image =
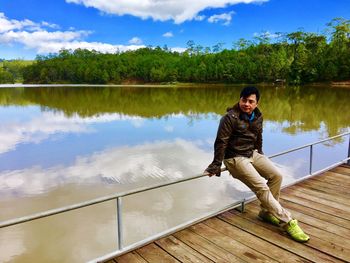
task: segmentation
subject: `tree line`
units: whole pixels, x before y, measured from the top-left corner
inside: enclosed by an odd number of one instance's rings
[[[51,54],[37,57],[35,63],[22,68],[23,82],[28,83],[71,83],[104,84],[153,83],[178,82],[217,83],[254,83],[271,82],[280,79],[292,84],[301,84],[305,83],[349,80],[350,72],[350,21],[343,18],[336,18],[328,23],[324,33],[309,33],[302,30],[286,34],[279,33],[273,40],[266,34],[262,34],[253,41],[242,39],[234,43],[232,49],[223,49],[223,44],[219,43],[211,48],[198,45],[192,41],[188,41],[186,51],[179,53],[164,47],[149,47],[131,51],[107,54],[81,49],[73,50],[62,50],[57,54]]]

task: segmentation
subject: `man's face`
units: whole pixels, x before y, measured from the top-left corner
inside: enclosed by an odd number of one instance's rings
[[[244,112],[250,115],[258,105],[256,96],[255,94],[251,94],[251,95],[245,98],[241,97],[239,103],[240,109]]]

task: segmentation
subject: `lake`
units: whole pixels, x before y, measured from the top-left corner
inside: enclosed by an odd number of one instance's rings
[[[0,221],[60,207],[135,188],[194,176],[201,173],[213,159],[213,144],[221,115],[238,100],[242,86],[201,86],[181,88],[161,87],[105,87],[21,87],[0,89]],[[83,262],[117,250],[116,209],[115,200],[104,203],[0,230],[0,262]],[[267,86],[259,88],[262,94],[259,106],[264,115],[264,153],[269,155],[349,131],[350,123],[350,90],[325,87],[279,87]],[[225,173],[219,178],[205,178],[123,198],[124,245],[127,245],[189,220],[251,195],[247,188]],[[314,147],[314,156],[313,172],[347,156],[349,141],[349,135]],[[284,172],[284,184],[308,174],[309,150],[305,149],[291,154],[273,159]]]

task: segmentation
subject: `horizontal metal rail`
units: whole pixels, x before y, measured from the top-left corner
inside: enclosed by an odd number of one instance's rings
[[[334,136],[315,142],[311,143],[298,147],[294,148],[284,151],[274,154],[269,156],[269,158],[273,158],[282,155],[292,152],[296,151],[319,144],[341,137],[345,136],[350,134],[350,132],[347,132]]]
[[[304,176],[303,177],[296,180],[290,183],[283,186],[283,188],[286,188],[290,186],[298,183],[307,179],[315,176],[322,173],[327,171],[340,165],[345,163],[350,160],[350,157],[349,157],[340,161],[328,166],[327,167],[314,172],[308,175]]]
[[[149,186],[142,187],[131,190],[94,199],[76,204],[71,205],[59,208],[37,213],[30,215],[17,218],[0,222],[0,228],[2,228],[18,224],[23,223],[42,218],[66,212],[90,206],[94,205],[108,201],[114,200],[118,198],[136,194],[155,189],[180,183],[208,176],[204,174],[194,176],[174,181],[167,182],[163,182]],[[345,136],[350,134],[350,131],[342,134],[327,138],[323,140],[308,144],[269,156],[269,158],[273,158],[279,156],[305,148],[341,137]],[[222,171],[226,171],[226,168],[222,168]]]
[[[164,182],[149,186],[142,187],[127,191],[118,193],[87,201],[72,205],[46,211],[18,218],[11,220],[0,222],[0,228],[18,224],[50,216],[77,209],[86,207],[113,200],[118,198],[140,193],[151,190],[184,182],[192,180],[206,176],[201,174],[199,175],[174,181],[164,183]]]

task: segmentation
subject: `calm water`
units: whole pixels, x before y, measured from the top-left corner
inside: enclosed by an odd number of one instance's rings
[[[220,116],[238,100],[241,87],[172,88],[90,87],[45,87],[0,89],[0,221],[96,198],[113,193],[159,182],[189,177],[201,173],[212,160],[212,149]],[[0,230],[0,262],[82,262],[103,255],[116,249],[115,203],[111,201],[103,204]],[[263,87],[260,108],[264,114],[264,151],[268,155],[348,131],[350,126],[350,90],[312,87],[289,88]],[[221,178],[207,178],[125,198],[123,202],[123,213],[125,245],[129,244],[250,195],[243,185],[224,174]],[[315,147],[314,171],[348,155],[348,136]],[[308,150],[302,150],[292,154],[274,159],[285,173],[284,184],[308,173]]]

